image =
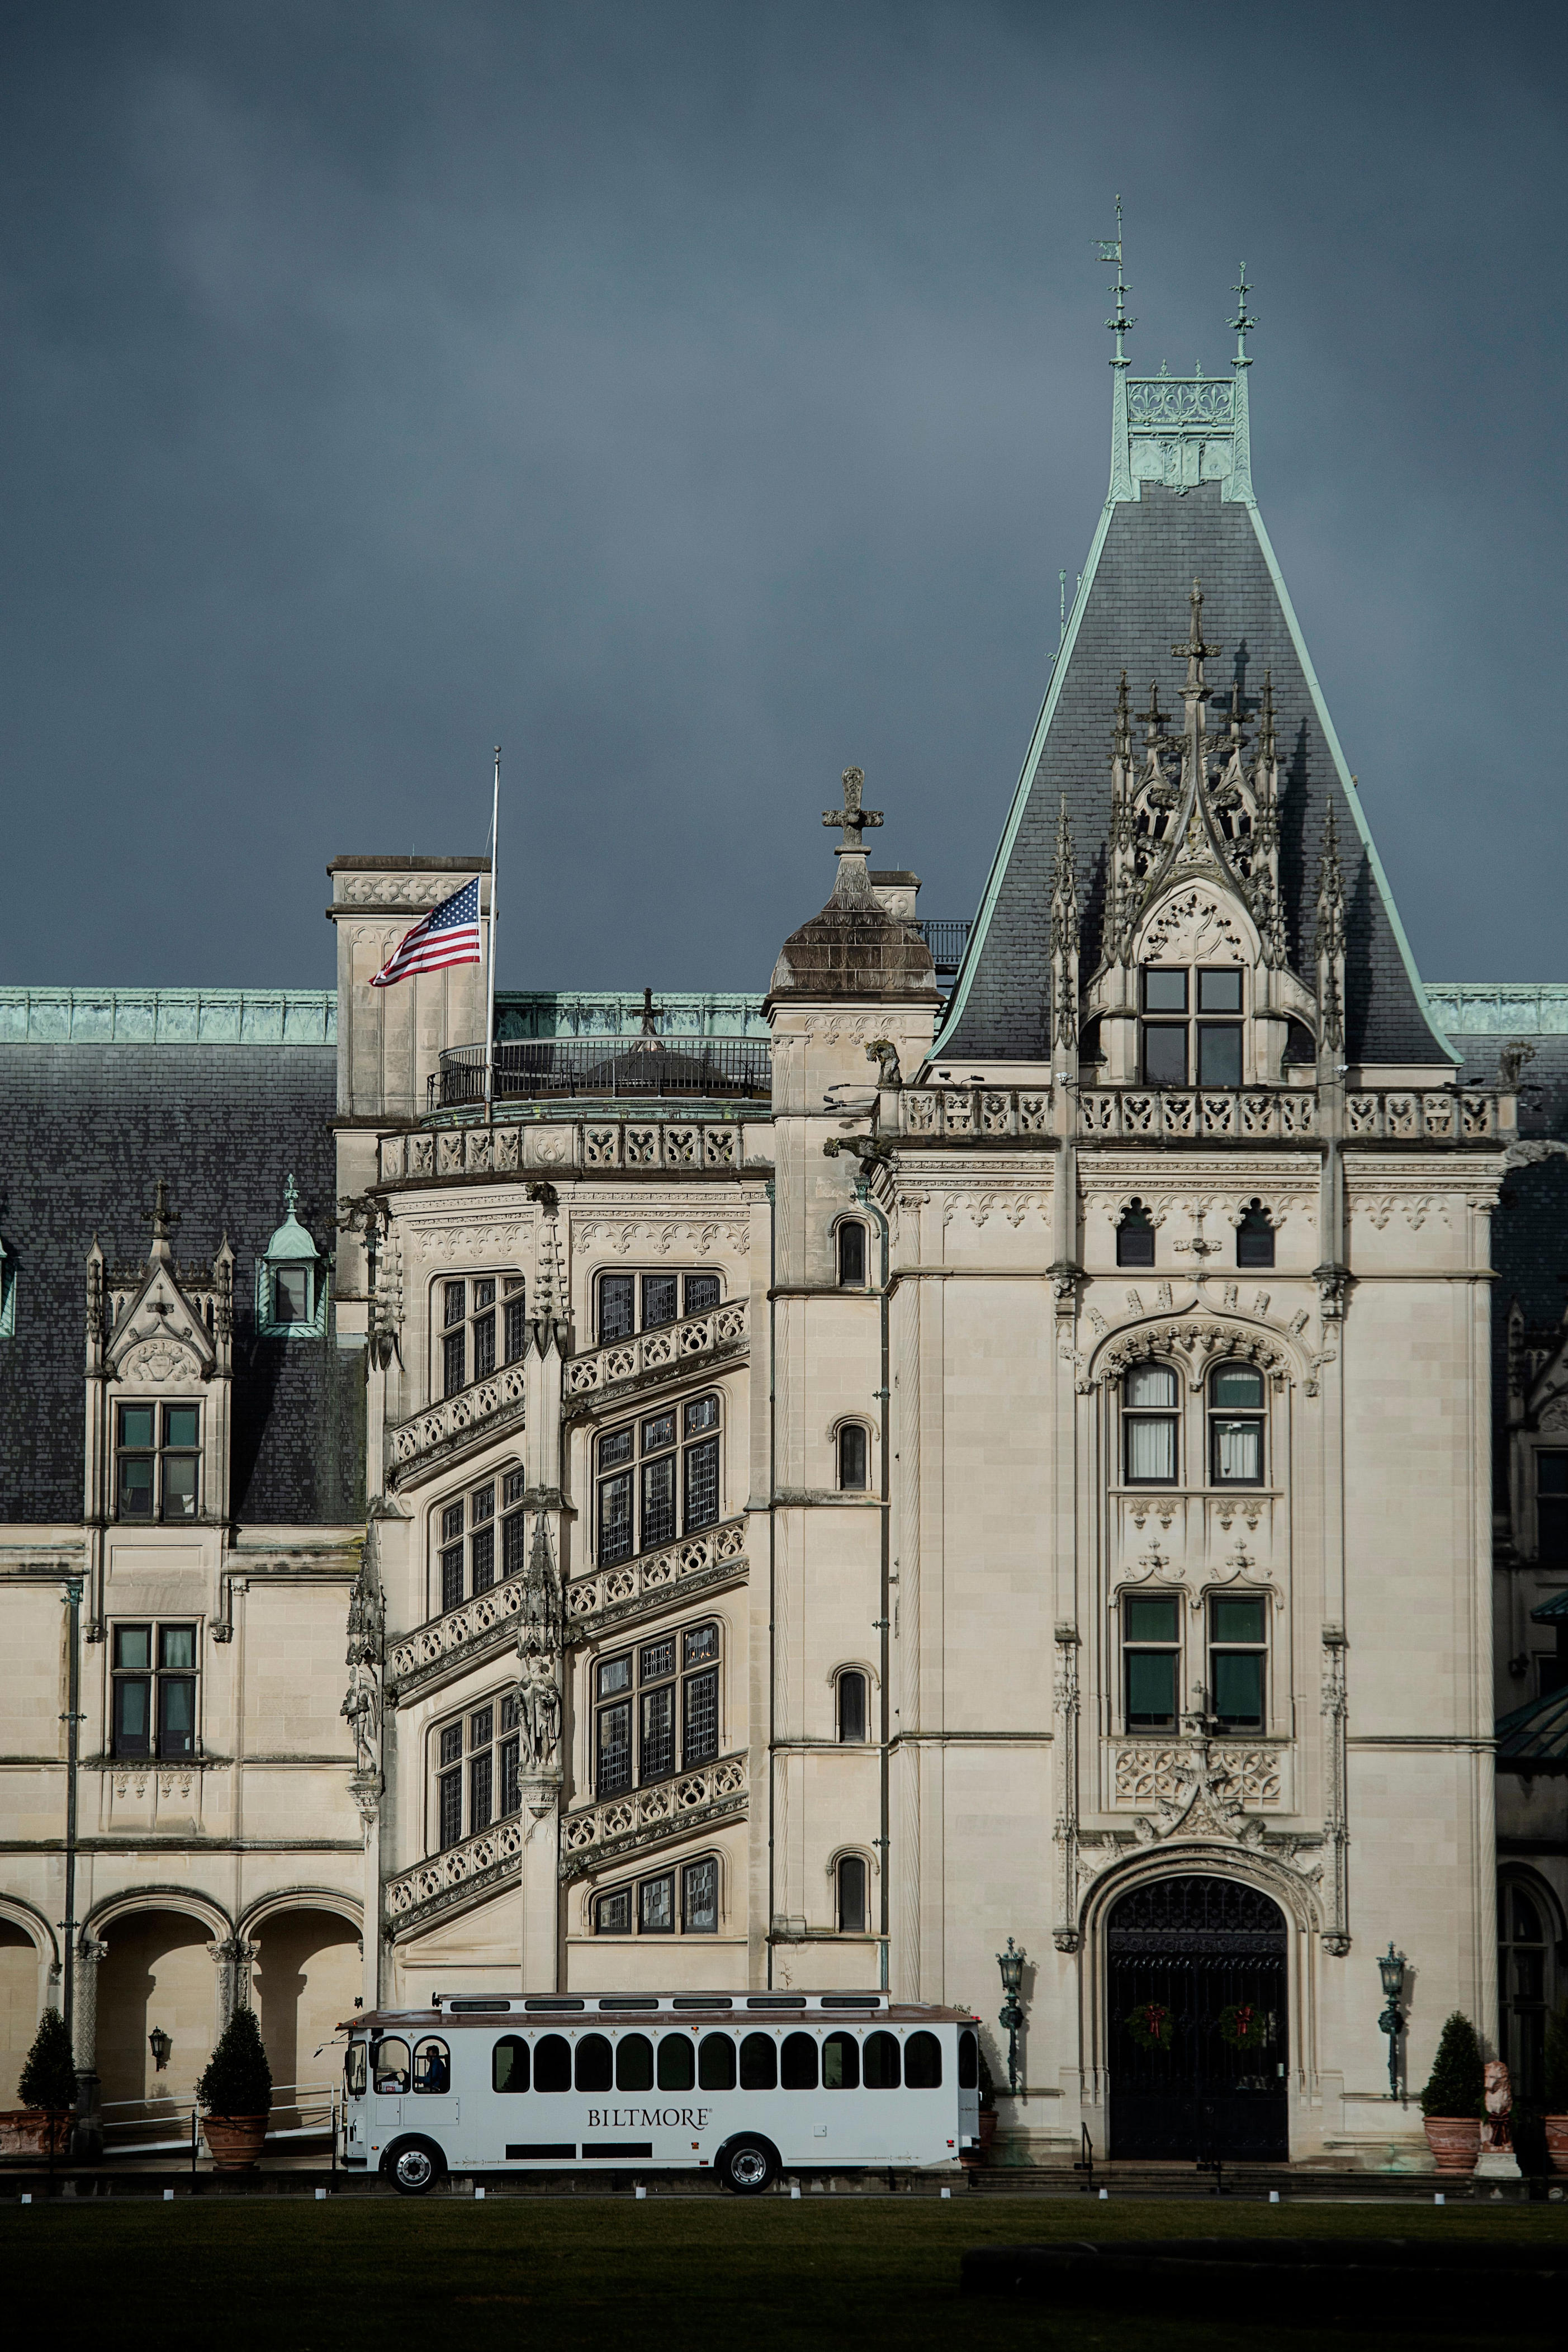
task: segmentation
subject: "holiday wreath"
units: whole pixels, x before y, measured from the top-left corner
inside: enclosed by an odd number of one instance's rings
[[[1270,2013],[1253,2004],[1229,2004],[1218,2013],[1218,2029],[1224,2041],[1239,2051],[1253,2051],[1264,2047],[1271,2037],[1271,2020]]]
[[[1174,2033],[1174,2018],[1171,2010],[1157,2002],[1140,2003],[1127,2014],[1124,2024],[1135,2042],[1143,2048],[1169,2051]]]

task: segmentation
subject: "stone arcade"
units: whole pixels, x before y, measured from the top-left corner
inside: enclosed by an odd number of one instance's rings
[[[43,2002],[68,2008],[89,2137],[183,2099],[232,2004],[256,2003],[286,2106],[327,2075],[316,2051],[348,2010],[447,1990],[866,1986],[996,2011],[1003,1939],[1027,1948],[1019,2091],[1000,2102],[1012,2152],[1265,2156],[1386,2166],[1425,2161],[1416,2108],[1389,2099],[1375,1958],[1391,1941],[1410,1958],[1403,2078],[1418,2086],[1447,2012],[1464,2008],[1533,2088],[1568,1896],[1568,1347],[1552,1252],[1568,1178],[1568,990],[1422,987],[1252,494],[1245,347],[1224,377],[1133,378],[1117,338],[1111,487],[975,922],[922,923],[912,875],[869,869],[860,772],[844,775],[831,896],[781,949],[766,997],[500,997],[494,1103],[485,1100],[481,972],[369,985],[402,931],[482,860],[343,856],[331,866],[335,992],[0,991],[0,1617],[8,1660],[0,1808],[0,1978],[11,2080]]]

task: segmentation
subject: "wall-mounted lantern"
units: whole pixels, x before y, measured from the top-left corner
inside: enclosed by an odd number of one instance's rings
[[[1009,2054],[1008,2061],[1009,2091],[1016,2092],[1018,2087],[1018,2032],[1023,2021],[1023,2014],[1019,1999],[1027,1953],[1022,1948],[1016,1948],[1013,1937],[1009,1936],[1005,1953],[997,1954],[1004,1994],[1004,2005],[998,2019],[1009,2035]]]
[[[149,2033],[149,2044],[153,2059],[156,2072],[161,2073],[166,2069],[172,2047],[171,2036],[162,2028],[157,2026]]]
[[[1399,2039],[1403,2024],[1402,2011],[1399,2005],[1407,1967],[1406,1956],[1396,1952],[1392,1938],[1386,1955],[1380,1957],[1377,1963],[1386,2004],[1378,2020],[1378,2028],[1388,2039],[1389,2098],[1396,2099],[1399,2096]]]

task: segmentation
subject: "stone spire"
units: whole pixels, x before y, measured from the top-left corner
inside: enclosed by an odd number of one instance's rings
[[[1343,1044],[1343,1009],[1345,970],[1344,893],[1338,852],[1334,807],[1331,799],[1319,867],[1315,949],[1320,1016],[1320,1055],[1339,1052]]]
[[[1051,984],[1050,1027],[1053,1066],[1071,1075],[1075,1074],[1079,1009],[1079,970],[1080,919],[1074,855],[1065,793],[1061,799],[1051,907]],[[1125,677],[1117,715],[1119,729],[1124,720]]]

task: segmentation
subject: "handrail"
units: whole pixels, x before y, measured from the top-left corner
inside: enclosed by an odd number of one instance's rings
[[[737,1097],[767,1099],[771,1092],[771,1050],[768,1039],[743,1036],[627,1036],[554,1037],[510,1042],[494,1046],[494,1098],[631,1100],[687,1097],[709,1099]],[[431,1108],[486,1101],[491,1063],[483,1044],[443,1049],[430,1082]]]

